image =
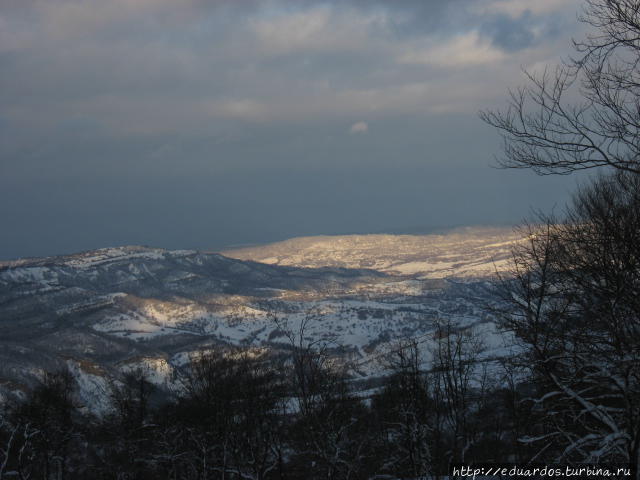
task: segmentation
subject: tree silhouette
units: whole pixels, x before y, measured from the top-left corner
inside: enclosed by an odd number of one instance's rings
[[[581,41],[574,41],[576,55],[554,69],[547,69],[542,73],[525,72],[529,81],[527,85],[510,92],[509,106],[503,111],[483,111],[480,115],[484,121],[500,130],[504,141],[503,155],[498,161],[501,166],[509,168],[530,168],[541,174],[565,174],[573,171],[605,166],[624,171],[640,173],[640,75],[638,67],[640,60],[640,6],[637,0],[587,0],[581,20],[595,29]],[[579,95],[580,101],[566,100]]]

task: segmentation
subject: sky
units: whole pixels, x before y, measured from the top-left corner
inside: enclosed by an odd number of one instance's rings
[[[548,211],[564,204],[576,181],[574,177],[537,177],[533,172],[495,169],[494,156],[500,154],[500,135],[478,118],[479,110],[505,107],[509,89],[525,83],[523,70],[538,72],[571,54],[571,39],[582,36],[584,28],[577,20],[581,5],[575,0],[111,0],[0,0],[0,259],[58,254],[117,245],[147,245],[168,248],[220,249],[224,247],[267,242],[308,235],[415,231],[432,227],[517,224],[537,210]]]

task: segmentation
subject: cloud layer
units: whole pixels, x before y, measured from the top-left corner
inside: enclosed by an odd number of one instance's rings
[[[249,1],[215,0],[6,0],[0,7],[0,177],[21,193],[5,199],[5,211],[22,208],[23,215],[34,213],[24,204],[28,194],[38,198],[73,182],[90,182],[98,175],[107,183],[123,176],[142,175],[161,180],[174,176],[235,175],[273,168],[309,168],[302,142],[334,153],[317,157],[329,167],[343,161],[361,164],[364,157],[376,158],[368,168],[383,168],[386,160],[353,143],[372,136],[348,134],[365,133],[375,125],[377,139],[391,145],[410,131],[441,128],[454,118],[475,119],[476,110],[498,104],[504,99],[507,88],[522,82],[521,69],[558,61],[559,53],[568,52],[570,35],[578,31],[575,17],[578,5],[574,0],[447,0],[347,1],[281,0]],[[445,147],[426,146],[422,134],[405,140],[414,146],[401,162],[416,163],[429,147],[429,161],[440,162],[447,157]],[[158,194],[152,181],[140,180],[140,188],[153,196]],[[488,132],[480,125],[467,139],[471,144]],[[74,215],[64,203],[54,204],[56,215]],[[489,147],[483,157],[466,160],[488,164]],[[5,256],[17,254],[14,246],[5,246]],[[82,228],[79,221],[70,223],[70,230]],[[256,233],[246,241],[259,240]],[[19,244],[19,231],[12,242]]]
[[[544,0],[533,2],[484,0],[420,2],[231,2],[123,0],[108,1],[25,0],[6,3],[0,15],[0,58],[2,69],[2,109],[4,121],[23,128],[45,131],[79,119],[97,129],[126,134],[175,133],[188,128],[205,132],[220,120],[271,121],[294,121],[316,117],[447,111],[472,112],[504,93],[503,87],[518,77],[516,66],[555,60],[560,36],[566,42],[566,25],[574,23],[575,4],[570,1]]]

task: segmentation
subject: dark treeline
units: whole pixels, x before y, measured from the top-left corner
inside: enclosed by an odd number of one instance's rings
[[[518,406],[518,391],[488,381],[487,369],[478,361],[479,343],[473,335],[443,326],[437,332],[438,338],[432,361],[425,365],[416,341],[396,346],[385,358],[390,375],[371,391],[355,391],[343,363],[313,346],[281,358],[253,350],[228,349],[197,355],[186,370],[179,396],[159,402],[144,370],[130,372],[112,388],[112,413],[101,419],[81,414],[75,401],[73,377],[67,372],[48,373],[40,386],[32,391],[26,400],[5,411],[0,440],[0,478],[43,479],[271,479],[300,478],[365,479],[381,473],[410,479],[445,473],[451,461],[516,461],[526,454],[517,441],[518,429],[531,420]]]

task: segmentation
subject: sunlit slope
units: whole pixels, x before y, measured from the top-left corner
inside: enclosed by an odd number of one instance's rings
[[[446,234],[416,235],[389,235],[383,234],[301,237],[267,245],[223,251],[224,256],[275,265],[318,268],[323,267],[366,268],[396,275],[409,275],[419,278],[480,278],[490,276],[509,267],[511,247],[521,237],[510,228],[482,227],[467,227],[454,230]]]

